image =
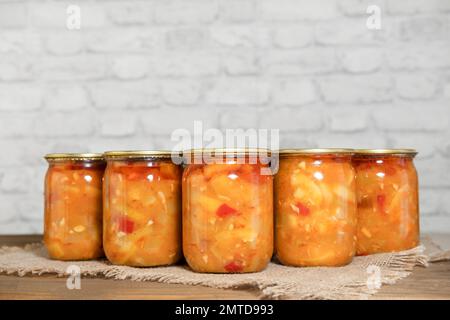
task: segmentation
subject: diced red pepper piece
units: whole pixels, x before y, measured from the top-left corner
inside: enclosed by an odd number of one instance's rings
[[[296,205],[296,206],[299,210],[298,214],[302,216],[308,216],[310,213],[310,209],[305,205],[299,202]]]
[[[241,272],[243,270],[243,266],[238,262],[236,261],[232,261],[224,266],[225,270],[228,272],[236,273],[237,272]]]
[[[235,215],[237,212],[237,210],[231,207],[226,204],[222,204],[217,210],[216,212],[217,216],[222,217],[226,217],[231,215]]]
[[[378,195],[377,197],[377,201],[378,207],[380,212],[385,213],[386,197],[385,195]]]
[[[119,231],[123,232],[127,234],[132,233],[134,230],[134,222],[131,220],[125,217],[123,217],[119,219]]]

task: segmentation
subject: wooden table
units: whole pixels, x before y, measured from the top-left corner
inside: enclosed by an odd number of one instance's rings
[[[116,280],[97,278],[82,278],[82,290],[67,290],[66,285],[66,279],[49,275],[45,276],[32,276],[22,277],[0,274],[0,299],[129,299],[258,299],[258,292],[249,290],[229,290],[187,285],[168,284],[153,282],[135,282],[127,280]],[[394,285],[386,285],[371,299],[450,299],[450,261],[432,264],[429,268],[416,267],[412,275],[399,281]],[[0,236],[0,246],[7,245],[21,246],[27,243],[40,241],[42,236]],[[450,235],[441,235],[437,237],[450,246]]]

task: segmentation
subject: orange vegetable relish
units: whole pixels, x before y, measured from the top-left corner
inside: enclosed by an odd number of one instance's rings
[[[383,252],[399,251],[413,248],[419,244],[419,216],[418,193],[418,177],[413,161],[414,156],[418,153],[414,150],[404,149],[406,150],[361,150],[356,152],[353,160],[356,171],[358,212],[357,249],[357,255],[364,255]]]
[[[178,261],[181,256],[181,176],[182,168],[171,161],[170,152],[156,151],[140,152],[106,152],[107,167],[105,172],[104,195],[104,247],[107,258],[114,264],[143,267],[150,266],[170,265]]]
[[[266,267],[273,254],[273,178],[271,174],[267,175],[261,174],[262,169],[269,169],[267,164],[258,156],[257,151],[233,149],[229,150],[216,150],[213,154],[214,159],[207,158],[205,150],[193,151],[195,157],[200,156],[201,163],[197,164],[193,163],[187,165],[183,175],[183,249],[185,257],[190,267],[196,272],[225,273],[240,273],[260,271]]]
[[[340,266],[350,263],[355,253],[356,241],[356,215],[355,174],[351,161],[352,150],[342,149],[294,149],[280,151],[280,163],[279,170],[275,178],[275,244],[277,257],[284,265],[299,266]]]
[[[45,207],[44,242],[51,258],[61,260],[84,260],[93,259],[103,256],[102,243],[102,181],[105,165],[102,155],[96,154],[50,154],[45,157],[50,164],[45,179]]]

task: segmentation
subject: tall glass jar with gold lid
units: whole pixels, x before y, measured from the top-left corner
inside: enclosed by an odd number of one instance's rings
[[[114,151],[105,153],[107,164],[104,187],[104,247],[107,258],[114,264],[144,267],[152,266],[169,265],[178,261],[181,256],[181,180],[182,168],[171,161],[171,153],[167,151]]]
[[[183,176],[183,249],[185,257],[190,267],[197,272],[220,273],[240,273],[260,271],[266,267],[273,254],[273,178],[269,165],[269,155],[266,150],[248,149],[204,149],[187,152],[187,163]]]
[[[84,260],[97,258],[103,255],[102,244],[102,182],[105,166],[103,154],[71,154],[49,154],[44,157],[49,164],[45,180],[45,209],[44,242],[51,258],[61,260]]]
[[[374,150],[356,150],[353,162],[356,170],[358,214],[357,249],[357,255],[364,255],[383,252],[399,251],[413,248],[419,244],[419,213],[418,176],[413,161],[418,151],[411,149],[376,149]]]
[[[276,219],[275,238],[276,254],[282,264],[294,266],[337,266],[344,265],[350,262],[355,254],[356,242],[356,212],[355,173],[351,163],[352,149],[286,149],[279,152],[280,163],[278,172],[275,177],[275,215]]]

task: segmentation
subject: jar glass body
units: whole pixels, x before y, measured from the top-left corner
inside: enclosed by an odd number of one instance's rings
[[[107,159],[107,167],[105,172],[104,193],[104,248],[107,257],[113,264],[144,267],[149,266],[169,265],[178,261],[181,256],[181,167],[172,163],[170,159],[130,159],[126,160],[114,159]]]
[[[102,182],[105,166],[104,161],[63,160],[65,161],[50,161],[45,180],[45,208],[44,241],[51,258],[61,260],[82,260],[93,259],[103,256],[102,241]]]
[[[412,248],[419,244],[419,216],[418,177],[413,161],[413,157],[389,155],[372,155],[368,156],[355,156],[353,161],[356,170],[358,213],[357,254],[362,255],[384,252],[400,251]]]
[[[285,157],[281,156],[279,170],[275,178],[275,209],[276,215],[275,239],[277,257],[282,264],[294,266],[338,266],[348,264],[352,259],[355,253],[356,241],[356,216],[355,173],[351,163],[351,155],[330,156],[326,155],[290,155]]]
[[[273,254],[273,176],[261,174],[261,168],[268,169],[268,165],[261,163],[258,159],[255,164],[247,159],[231,159],[225,156],[216,163],[188,164],[183,175],[183,249],[185,257],[190,267],[197,272],[224,273],[239,273],[260,271],[266,267]]]

